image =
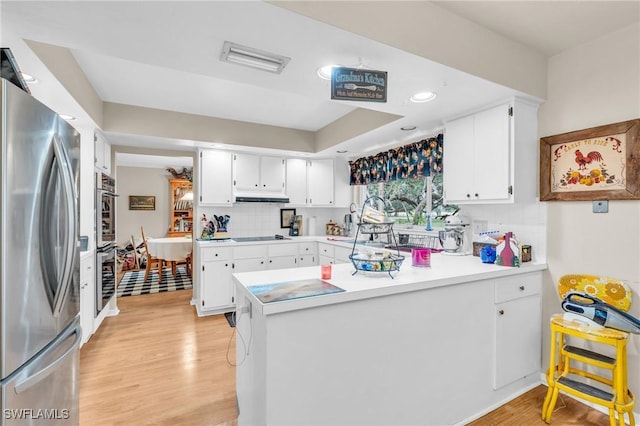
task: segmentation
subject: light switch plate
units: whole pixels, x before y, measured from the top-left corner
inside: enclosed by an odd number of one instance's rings
[[[472,220],[472,232],[475,234],[480,234],[478,233],[483,232],[487,231],[488,225],[488,221],[486,220],[474,220],[476,219]]]
[[[608,213],[608,201],[593,201],[593,213]]]

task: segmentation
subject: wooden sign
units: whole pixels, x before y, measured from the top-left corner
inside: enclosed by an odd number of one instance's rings
[[[357,101],[386,102],[387,98],[387,72],[381,71],[368,70],[357,68],[334,67],[332,72],[331,85],[331,99]]]

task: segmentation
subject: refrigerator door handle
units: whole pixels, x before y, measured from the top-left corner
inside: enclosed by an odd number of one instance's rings
[[[37,363],[39,359],[45,358],[52,351],[61,343],[67,340],[71,335],[75,334],[74,340],[70,347],[62,354],[43,368],[23,379],[17,381],[14,390],[17,395],[29,389],[54,372],[59,364],[61,363],[76,350],[78,350],[81,340],[81,330],[76,320],[74,321],[73,326],[68,327],[66,331],[61,334],[50,346],[50,347],[39,355],[33,362]]]
[[[76,211],[76,196],[74,188],[73,174],[68,156],[65,150],[62,142],[58,135],[54,135],[53,141],[54,155],[60,172],[62,185],[66,202],[66,218],[69,231],[69,235],[65,250],[64,267],[62,276],[60,282],[60,288],[55,297],[53,313],[56,317],[62,308],[62,305],[73,278],[74,263],[77,256],[77,247],[78,235]]]

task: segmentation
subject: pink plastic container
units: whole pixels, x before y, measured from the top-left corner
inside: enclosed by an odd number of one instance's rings
[[[416,249],[412,249],[411,253],[412,255],[412,266],[421,267],[431,267],[430,259],[431,251],[429,248],[418,248]]]

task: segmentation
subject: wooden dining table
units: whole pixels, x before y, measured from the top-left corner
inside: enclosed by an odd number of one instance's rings
[[[185,237],[170,237],[168,238],[158,238],[148,239],[147,243],[149,252],[150,255],[162,261],[163,263],[170,264],[173,276],[176,276],[176,265],[177,261],[185,260],[190,261],[192,250],[193,252],[193,239]],[[186,269],[190,271],[190,266]]]

